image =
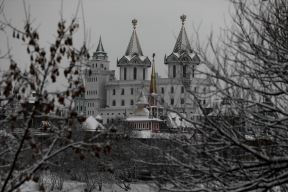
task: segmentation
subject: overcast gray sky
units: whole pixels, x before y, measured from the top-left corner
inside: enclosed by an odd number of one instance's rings
[[[151,57],[152,53],[156,52],[156,69],[162,76],[166,76],[167,70],[164,64],[164,55],[171,53],[181,26],[181,23],[179,18],[181,14],[187,14],[186,26],[186,30],[193,48],[193,26],[196,27],[200,26],[200,36],[203,41],[211,31],[217,34],[230,22],[229,17],[231,6],[228,0],[83,0],[85,15],[86,30],[88,34],[88,45],[91,51],[95,51],[99,37],[101,34],[104,48],[108,55],[111,62],[111,69],[116,69],[116,59],[122,57],[128,44],[132,31],[131,19],[135,18],[138,20],[137,31],[144,55]],[[33,23],[38,29],[43,43],[48,47],[52,43],[56,33],[56,27],[60,17],[61,0],[25,0],[30,12]],[[6,0],[5,7],[5,14],[12,24],[19,27],[23,27],[25,16],[23,6],[23,0]],[[12,49],[13,57],[25,67],[28,61],[28,57],[25,53],[26,47],[20,42],[9,38],[9,43]],[[63,0],[63,11],[64,19],[70,21],[74,14],[77,6],[78,0]],[[80,24],[80,28],[76,35],[77,39],[76,44],[79,45],[83,43],[83,21],[81,9],[78,15],[78,20]],[[1,51],[4,52],[6,48],[6,40],[2,32],[0,37],[1,43]],[[0,61],[2,70],[7,66],[4,61]]]

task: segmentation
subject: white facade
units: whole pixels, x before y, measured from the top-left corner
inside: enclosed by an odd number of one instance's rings
[[[86,92],[84,97],[76,99],[76,108],[79,113],[82,108],[84,114],[95,116],[99,114],[102,116],[104,124],[109,123],[118,118],[123,118],[132,114],[135,109],[136,102],[141,90],[144,90],[146,97],[149,91],[150,80],[147,80],[148,69],[152,66],[149,58],[143,55],[136,31],[137,20],[133,20],[133,30],[131,38],[124,56],[117,61],[117,65],[120,71],[119,80],[115,79],[115,72],[109,69],[109,63],[107,55],[104,51],[101,39],[92,59],[88,63],[91,68],[90,77],[87,70],[85,74],[85,80]],[[160,104],[165,107],[170,107],[180,111],[186,113],[187,117],[192,117],[197,111],[197,103],[189,91],[195,93],[208,93],[210,88],[207,79],[198,77],[196,70],[200,63],[200,59],[192,49],[188,40],[184,25],[184,21],[182,19],[182,26],[174,48],[172,53],[166,57],[164,61],[168,68],[168,77],[164,78],[157,76],[157,99]],[[208,106],[211,102],[210,97],[204,98],[199,101],[203,106]]]

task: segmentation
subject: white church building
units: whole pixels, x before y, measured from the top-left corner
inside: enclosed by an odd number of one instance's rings
[[[115,78],[115,71],[109,68],[110,61],[108,60],[108,56],[103,47],[101,36],[96,50],[93,54],[92,58],[87,61],[86,65],[88,65],[89,69],[84,70],[84,74],[83,79],[86,91],[84,95],[75,99],[75,107],[78,113],[82,113],[87,116],[95,116],[100,115],[103,119],[103,124],[110,123],[119,118],[125,118],[133,114],[136,107],[137,99],[143,89],[145,95],[149,95],[150,77],[148,80],[148,71],[154,61],[152,60],[142,52],[140,41],[136,32],[137,20],[132,19],[133,29],[130,41],[124,55],[117,61],[117,65],[119,72],[119,78]],[[168,77],[160,77],[156,74],[157,90],[157,97],[158,103],[164,107],[169,107],[180,112],[185,113],[187,117],[192,118],[197,112],[197,105],[190,93],[187,93],[188,90],[198,93],[209,93],[209,83],[206,78],[198,76],[197,72],[197,68],[200,64],[200,59],[191,47],[185,28],[186,15],[181,16],[182,25],[179,34],[172,52],[168,56],[164,55],[164,62],[168,68]],[[211,104],[210,99],[205,97],[199,101],[203,106]]]

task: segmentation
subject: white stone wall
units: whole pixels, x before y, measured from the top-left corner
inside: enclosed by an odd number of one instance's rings
[[[127,81],[115,80],[117,81],[112,81],[108,83],[106,87],[107,95],[107,105],[111,108],[126,108],[133,107],[136,103],[141,90],[142,90],[143,86],[146,87],[150,83],[147,81]],[[114,103],[116,104],[114,106],[113,102]],[[123,106],[123,102],[124,100],[124,104]]]
[[[168,69],[168,78],[181,78],[183,77],[183,65],[178,63],[179,64],[175,63],[171,63],[167,65]],[[191,63],[192,64],[187,64],[186,67],[186,78],[189,78],[189,74],[191,79],[192,78],[196,77],[197,71],[197,66],[193,64]],[[177,76],[174,77],[173,66],[175,66],[176,71],[175,75]],[[194,76],[193,73],[193,68],[195,69],[194,72]],[[192,66],[194,65],[194,67]]]
[[[114,117],[115,118],[121,114],[127,113],[135,109],[135,105],[139,96],[141,90],[144,89],[145,94],[148,99],[150,80],[142,81],[126,81],[117,80],[108,82],[106,87],[107,95],[107,108],[99,110],[102,115],[105,123],[107,118],[111,119]],[[164,106],[169,107],[183,111],[184,109],[188,116],[189,117],[195,113],[195,109],[197,105],[196,102],[191,94],[187,92],[182,83],[181,79],[177,78],[173,79],[167,78],[157,78],[157,88],[159,105],[160,104]],[[209,86],[203,84],[202,79],[195,79],[193,83],[193,80],[191,86],[191,91],[195,92],[195,94],[203,96],[203,92],[209,93]],[[208,106],[210,99],[203,97],[200,102],[204,106]],[[131,94],[131,89],[133,89],[133,94]],[[133,105],[131,105],[131,100],[133,100]],[[124,105],[122,105],[122,101],[124,101]],[[109,115],[105,112],[108,111]],[[124,93],[121,91],[124,90]],[[112,103],[115,102],[115,105]]]
[[[102,116],[104,124],[111,122],[112,119],[123,118],[132,114],[134,110],[141,90],[143,89],[148,99],[150,80],[143,80],[143,70],[144,66],[137,66],[137,80],[134,80],[133,71],[134,66],[126,66],[127,70],[127,80],[124,80],[124,66],[120,66],[120,80],[114,80],[115,72],[110,70],[109,69],[109,61],[103,60],[94,60],[89,61],[89,65],[91,66],[92,72],[91,76],[86,75],[85,82],[86,88],[85,99],[77,104],[79,110],[81,104],[86,116],[94,115],[95,116],[99,114]],[[159,104],[165,107],[170,107],[186,113],[187,117],[191,118],[200,111],[196,111],[198,104],[193,95],[194,94],[200,96],[199,101],[205,108],[211,104],[210,86],[207,83],[206,79],[201,78],[197,78],[197,76],[190,76],[191,83],[188,89],[193,92],[193,94],[188,93],[186,89],[183,86],[183,67],[178,63],[170,63],[168,66],[168,78],[161,78],[157,76],[157,96]],[[176,77],[173,79],[173,65],[176,65]],[[191,66],[186,68],[187,74],[191,73]],[[144,75],[148,76],[147,67]],[[188,74],[186,79],[189,79]]]

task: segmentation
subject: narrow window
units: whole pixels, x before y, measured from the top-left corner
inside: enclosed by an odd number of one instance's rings
[[[183,71],[183,77],[186,77],[186,65],[184,65],[182,69]]]
[[[177,77],[176,76],[176,65],[173,65],[173,78]]]
[[[164,87],[161,87],[161,93],[164,94],[165,92]]]
[[[117,94],[116,93],[116,90],[114,88],[113,90],[113,95]]]
[[[144,67],[143,72],[143,80],[147,79],[146,78],[145,75],[146,77],[146,72]]]
[[[112,102],[112,106],[116,106],[116,101],[114,99]]]
[[[138,68],[134,67],[133,76],[135,81],[137,78],[137,69]]]
[[[134,105],[134,100],[130,100],[130,105]]]
[[[132,88],[130,90],[132,96],[134,93],[134,89]]]
[[[171,98],[170,103],[172,105],[174,105],[174,98]]]
[[[122,89],[121,91],[121,95],[124,95],[125,93],[125,89]]]
[[[174,87],[172,85],[171,88],[170,92],[173,93],[174,93]]]
[[[125,100],[122,100],[121,103],[122,106],[125,106]]]
[[[194,79],[195,73],[195,66],[193,64],[192,69],[192,76]]]
[[[184,86],[182,86],[181,89],[181,93],[184,93]]]
[[[124,80],[128,79],[127,78],[127,68],[124,68]]]

